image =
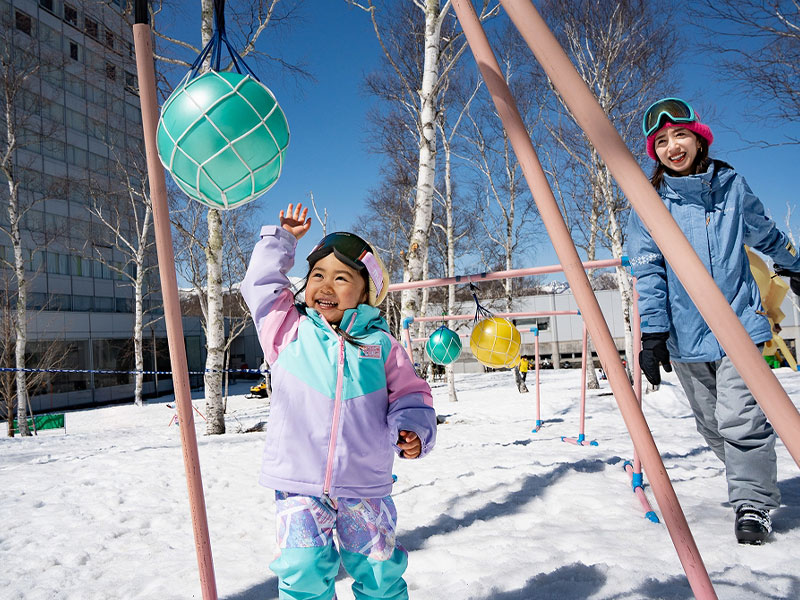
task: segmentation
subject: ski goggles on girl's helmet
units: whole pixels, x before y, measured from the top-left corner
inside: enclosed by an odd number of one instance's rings
[[[387,294],[388,280],[388,275],[382,263],[372,249],[370,245],[357,235],[346,232],[336,232],[326,236],[316,245],[307,258],[310,267],[322,258],[332,253],[343,263],[359,271],[366,271],[370,280],[369,301],[373,306],[379,304]]]
[[[687,123],[698,121],[698,118],[690,105],[684,101],[678,98],[664,98],[654,103],[644,112],[642,128],[645,136],[649,136],[658,131],[666,120],[676,124]]]

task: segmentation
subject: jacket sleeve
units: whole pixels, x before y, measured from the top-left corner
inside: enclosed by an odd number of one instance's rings
[[[628,225],[627,241],[628,253],[633,275],[636,279],[636,289],[639,294],[638,305],[641,318],[641,331],[645,333],[669,332],[670,328],[669,316],[667,308],[668,298],[666,264],[663,256],[649,232],[636,213],[631,209]]]
[[[293,265],[296,240],[290,233],[278,226],[263,226],[261,232],[261,238],[254,248],[245,277],[240,286],[241,293],[250,310],[267,363],[273,363],[282,349],[289,343],[296,338],[298,325],[301,317],[294,305],[294,297],[291,291],[287,273]]]
[[[735,182],[734,182],[742,202],[741,208],[745,226],[745,243],[773,259],[775,266],[796,272],[800,272],[800,256],[786,234],[779,230],[775,222],[765,214],[764,206],[751,190],[743,177],[738,174]]]
[[[417,375],[407,354],[397,340],[389,336],[393,343],[385,367],[389,405],[387,420],[393,441],[398,439],[399,430],[414,431],[421,441],[421,452],[418,458],[421,458],[430,452],[435,445],[437,429],[437,422],[429,384]],[[395,450],[399,455],[400,449],[395,444]]]

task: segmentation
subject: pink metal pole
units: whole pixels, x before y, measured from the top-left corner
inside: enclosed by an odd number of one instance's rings
[[[695,596],[702,600],[715,599],[716,595],[675,493],[643,416],[598,303],[556,201],[508,87],[470,0],[453,0],[453,7],[506,130],[554,247],[602,362],[624,420],[636,447],[640,450],[645,467],[665,518],[670,535]],[[575,72],[574,68],[542,21],[537,35],[547,37],[549,46],[560,52],[564,59],[557,70]],[[525,35],[524,29],[533,18],[541,20],[532,5],[527,1],[526,8],[535,15],[513,15],[508,11],[517,28]],[[554,79],[553,64],[539,58],[546,71]],[[661,220],[672,219],[667,213]],[[601,110],[601,118],[608,122]]]
[[[766,362],[708,271],[697,255],[637,162],[547,26],[530,0],[500,0],[503,6],[568,106],[572,114],[608,167],[705,320],[796,462],[800,467],[800,414]]]
[[[633,277],[632,324],[633,346],[633,386],[640,408],[642,405],[642,384],[641,380],[642,376],[641,366],[639,360],[639,354],[641,350],[641,321],[638,309],[638,293],[636,289],[636,277]],[[633,472],[637,474],[641,475],[641,462],[634,446],[634,451]]]
[[[633,388],[641,408],[642,401],[641,367],[639,361],[639,353],[641,349],[641,321],[638,309],[638,293],[636,289],[636,280],[634,276],[633,281],[632,320],[633,350]],[[633,453],[633,462],[625,461],[623,467],[628,475],[634,493],[637,497],[644,511],[646,518],[655,523],[660,522],[644,492],[643,486],[644,482],[640,459],[634,446]]]
[[[559,272],[563,272],[563,267],[559,264],[539,267],[482,273],[445,278],[406,282],[391,284],[388,288],[389,292],[411,289],[434,287],[464,283],[478,283],[482,281],[487,281],[521,277]],[[622,259],[606,259],[604,260],[582,262],[583,268],[590,269],[614,267],[622,265]]]
[[[137,23],[133,25],[133,33],[140,90],[140,98],[150,192],[152,201],[159,270],[175,396],[180,424],[180,431],[195,543],[203,600],[217,600],[217,592],[201,476],[182,325],[169,216],[164,171],[157,154],[156,139],[158,113],[150,26],[139,19],[137,10]]]
[[[492,313],[492,316],[507,318],[512,318],[538,316],[577,315],[581,313],[577,310],[565,310],[563,311],[546,311],[524,312]],[[465,315],[453,315],[433,316],[409,317],[410,322],[426,322],[444,320],[470,320],[474,319],[474,314],[469,314]]]
[[[541,428],[544,422],[541,420],[540,405],[540,361],[539,338],[539,331],[536,327],[535,336],[535,377],[536,399],[536,424],[532,432],[538,432]]]
[[[580,413],[579,434],[577,438],[571,438],[562,436],[562,441],[583,446],[596,446],[599,444],[595,440],[588,442],[585,439],[585,415],[586,393],[587,367],[588,360],[587,355],[588,348],[587,327],[584,321],[582,344],[582,366],[581,385],[582,383],[580,406]]]

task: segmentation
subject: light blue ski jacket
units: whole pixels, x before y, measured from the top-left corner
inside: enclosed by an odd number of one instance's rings
[[[340,327],[358,340],[360,346],[344,341],[318,312],[310,308],[301,311],[295,303],[286,274],[293,266],[296,238],[280,227],[264,226],[240,288],[252,315],[272,378],[271,408],[260,480],[263,486],[283,491],[320,497],[376,498],[388,495],[393,487],[392,467],[399,430],[415,431],[422,443],[421,458],[433,448],[436,437],[436,418],[429,385],[416,374],[406,352],[388,332],[388,327],[377,308],[364,304],[344,312]]]
[[[800,273],[800,257],[788,238],[765,213],[763,205],[750,189],[744,178],[722,161],[714,161],[705,173],[679,177],[666,176],[659,192],[663,201],[755,343],[762,343],[772,338],[769,322],[763,312],[758,287],[752,276],[744,245],[748,245],[772,258],[777,266]],[[725,353],[638,216],[632,211],[628,223],[627,246],[639,297],[642,332],[669,332],[668,349],[673,360],[687,362],[708,362],[720,359]]]

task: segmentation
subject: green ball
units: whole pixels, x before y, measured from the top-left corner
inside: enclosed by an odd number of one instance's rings
[[[426,344],[426,352],[429,357],[435,364],[446,365],[451,363],[457,359],[462,349],[462,343],[457,333],[443,325],[432,333]]]
[[[212,208],[229,209],[255,199],[272,187],[280,175],[289,138],[288,123],[273,94],[267,87],[248,75],[209,71],[197,77],[182,81],[163,105],[157,131],[157,145],[160,159],[177,184],[187,195]]]

